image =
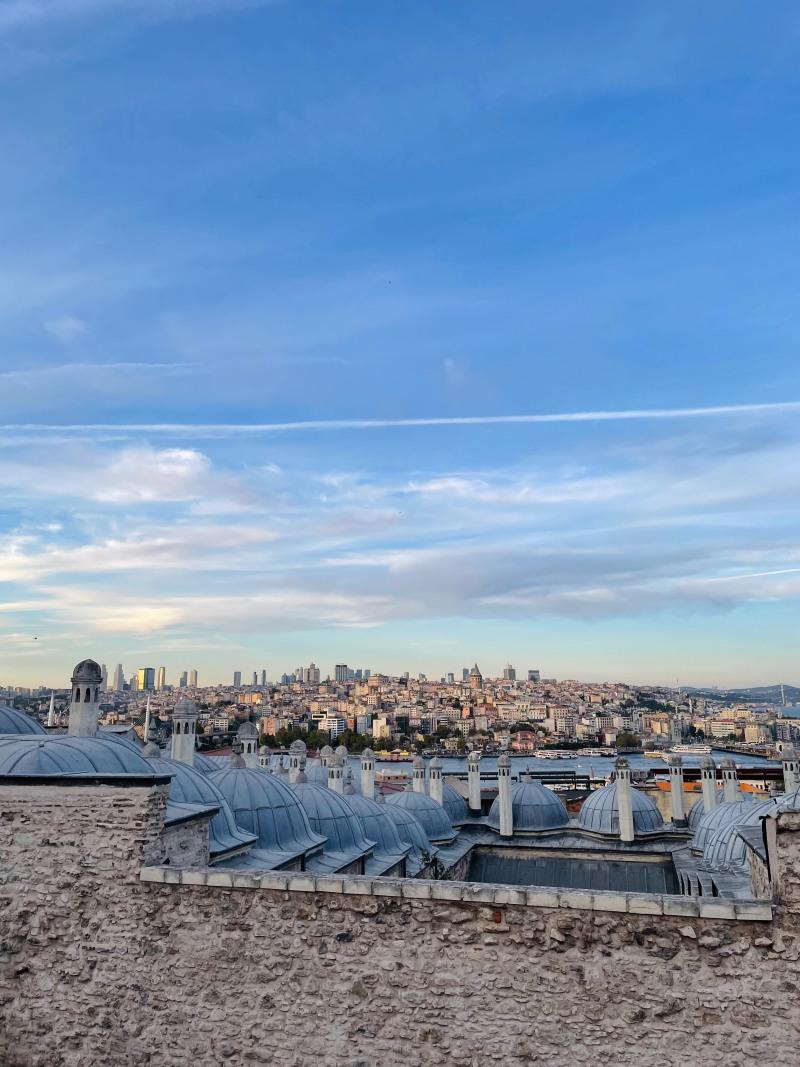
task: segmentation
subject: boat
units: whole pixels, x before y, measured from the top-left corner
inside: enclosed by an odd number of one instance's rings
[[[698,755],[706,755],[710,754],[712,750],[710,745],[698,743],[692,744],[679,744],[670,748],[670,752],[675,754]]]
[[[647,750],[643,752],[644,757],[653,759],[657,759],[664,760],[664,755],[663,751]]]

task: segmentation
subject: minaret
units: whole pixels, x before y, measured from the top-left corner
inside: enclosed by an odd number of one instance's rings
[[[150,706],[150,693],[148,692],[147,698],[143,734],[146,743],[149,738],[149,731],[151,715]]]
[[[437,756],[430,761],[429,768],[429,794],[431,798],[439,804],[443,806],[443,790],[442,769],[443,765],[440,758]]]
[[[177,701],[173,712],[172,723],[173,729],[171,743],[170,759],[193,765],[196,740],[196,727],[198,712],[196,705],[186,698],[182,698]]]
[[[75,667],[71,681],[71,702],[69,715],[68,734],[72,736],[83,736],[92,737],[97,734],[99,710],[99,698],[101,679],[101,668],[94,660],[84,660]]]
[[[669,765],[671,792],[672,822],[677,826],[684,826],[686,822],[683,766],[681,756],[675,755],[669,759]]]
[[[796,752],[792,746],[785,746],[781,755],[782,762],[784,789],[784,793],[794,793],[800,786],[800,766]]]
[[[511,793],[511,763],[509,755],[504,752],[498,758],[498,790],[500,813],[500,836],[508,838],[513,837],[513,817]]]
[[[362,795],[370,799],[374,799],[375,793],[375,753],[369,748],[362,750],[360,763],[361,771],[361,791]]]
[[[299,774],[305,770],[307,758],[307,748],[304,742],[300,739],[292,742],[289,748],[289,761],[288,775],[290,784],[296,784],[298,780]]]
[[[48,728],[52,728],[56,726],[55,715],[55,693],[51,689],[51,694],[48,713],[47,722],[46,724]]]
[[[479,752],[473,750],[468,757],[468,795],[469,799],[468,806],[471,813],[477,815],[481,815],[481,796],[480,763],[481,756]]]
[[[716,775],[716,767],[712,758],[707,756],[700,760],[703,813],[706,814],[716,806],[717,800]]]
[[[327,766],[328,776],[328,788],[340,794],[344,793],[344,764],[341,757],[334,755],[331,759]]]
[[[617,787],[616,791],[618,808],[618,816],[620,839],[624,842],[634,842],[633,802],[632,797],[631,772],[627,759],[620,757],[615,761],[615,768]]]
[[[425,766],[424,762],[420,756],[416,756],[413,762],[413,791],[417,793],[425,793]]]
[[[740,794],[735,764],[732,760],[728,759],[721,762],[720,766],[722,771],[723,789],[723,796],[724,802],[737,802],[740,798]]]

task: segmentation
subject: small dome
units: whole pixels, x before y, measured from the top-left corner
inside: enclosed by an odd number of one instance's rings
[[[44,735],[48,733],[41,724],[36,720],[19,710],[7,705],[0,705],[0,735]]]
[[[45,737],[37,736],[0,738],[0,775],[28,776],[120,776],[152,777],[161,774],[131,746],[120,741],[97,737],[74,737],[67,735],[50,735]]]
[[[368,747],[363,750],[361,754],[361,760],[375,760],[375,754],[373,750]]]
[[[326,744],[319,752],[319,758],[328,758],[333,756],[334,752],[330,745]]]
[[[451,785],[443,782],[442,789],[442,804],[452,824],[457,824],[463,821],[467,818],[468,813],[466,801],[461,796]]]
[[[618,783],[614,782],[591,793],[582,805],[579,816],[579,824],[583,829],[601,833],[619,835],[619,815],[617,794]],[[661,829],[663,825],[663,820],[655,804],[647,795],[632,787],[631,792],[633,815],[634,833],[644,833]]]
[[[747,865],[746,843],[738,830],[743,827],[756,824],[761,817],[776,808],[775,800],[767,800],[748,804],[742,818],[725,822],[722,827],[708,836],[703,852],[703,866],[715,870],[744,870]]]
[[[700,821],[705,813],[704,802],[702,795],[692,806],[688,815],[688,825],[690,829],[694,829],[699,825]],[[716,788],[717,805],[721,802],[724,794],[721,787]]]
[[[512,786],[511,793],[513,824],[514,831],[533,831],[553,829],[566,826],[570,820],[565,806],[557,795],[536,781],[530,780],[516,783]],[[498,796],[492,803],[488,817],[488,824],[498,831],[500,826],[500,805]]]
[[[741,799],[717,804],[712,811],[705,814],[700,818],[691,842],[691,848],[705,852],[707,845],[712,838],[727,825],[741,822],[755,801],[741,793]]]
[[[358,855],[362,855],[374,848],[374,842],[366,838],[357,815],[346,799],[333,790],[310,783],[298,783],[292,787],[307,815],[313,830],[327,839],[325,851]]]
[[[259,748],[259,756],[270,756],[270,749],[268,745],[262,744]]]
[[[387,799],[387,804],[407,809],[422,825],[429,842],[449,842],[456,836],[444,807],[435,801],[425,793],[417,793],[409,790],[392,794]]]
[[[344,760],[347,760],[349,756],[348,750],[346,746],[342,744],[336,747],[334,754],[335,756]]]
[[[412,812],[405,808],[392,804],[378,804],[395,826],[402,842],[411,846],[415,852],[431,855],[438,851],[431,845],[422,825]]]
[[[78,663],[73,670],[72,679],[72,683],[81,682],[79,683],[99,684],[102,680],[102,669],[98,663],[91,659],[87,659]]]
[[[192,764],[193,768],[204,774],[207,774],[218,770],[223,766],[225,762],[224,758],[217,758],[195,751],[193,754],[193,760]]]
[[[173,803],[213,806],[220,810],[209,820],[209,852],[212,860],[223,858],[254,844],[255,836],[238,827],[225,797],[212,780],[211,776],[204,774],[187,764],[164,758],[147,760],[155,774],[170,775],[169,798]]]
[[[263,769],[247,768],[236,770],[230,767],[212,772],[211,780],[226,798],[238,825],[257,837],[256,848],[296,853],[320,847],[325,839],[313,832],[305,812],[293,790],[280,778],[265,773]]]
[[[243,722],[239,727],[237,731],[237,738],[241,740],[246,739],[258,739],[258,730],[255,724],[248,720]]]
[[[182,697],[176,701],[173,711],[173,716],[179,716],[184,717],[198,714],[198,709],[195,703],[186,697]]]
[[[290,744],[289,751],[292,754],[300,755],[307,753],[307,746],[301,739],[297,739]]]
[[[346,800],[359,819],[364,836],[376,843],[375,852],[399,857],[408,852],[409,846],[402,841],[394,822],[387,813],[387,805],[382,805],[369,798],[356,794],[349,794]]]

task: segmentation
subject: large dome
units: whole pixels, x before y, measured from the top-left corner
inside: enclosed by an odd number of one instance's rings
[[[704,852],[707,844],[721,829],[730,824],[740,823],[754,803],[753,799],[743,794],[740,800],[725,802],[718,804],[709,812],[703,815],[699,821],[691,842],[691,848]]]
[[[374,848],[375,842],[366,838],[361,823],[356,814],[345,798],[335,791],[312,783],[298,783],[292,787],[307,815],[313,830],[327,839],[325,851],[345,854],[362,855]]]
[[[19,710],[7,705],[0,705],[0,735],[44,735],[48,733],[41,724],[36,720]]]
[[[579,814],[579,824],[583,829],[601,833],[619,835],[618,783],[614,782],[595,791],[584,801]],[[644,833],[661,829],[663,825],[663,820],[654,802],[639,790],[631,788],[631,797],[633,815],[634,833]]]
[[[145,760],[129,744],[100,737],[72,737],[68,735],[35,736],[0,738],[0,775],[27,776],[132,776],[149,778],[165,773],[153,766],[153,762]]]
[[[532,831],[552,829],[566,826],[570,820],[565,806],[558,796],[536,781],[521,781],[512,786],[511,792],[513,823],[513,831]],[[488,824],[499,831],[500,825],[500,804],[498,796],[492,803],[488,817]]]
[[[392,805],[406,809],[418,820],[430,842],[448,842],[454,840],[455,834],[449,818],[443,806],[439,804],[426,794],[408,790],[390,795],[387,799],[387,805]]]
[[[387,806],[356,793],[347,795],[345,799],[358,818],[365,836],[376,843],[375,852],[400,858],[409,851],[409,845],[403,842],[393,821],[387,813]]]
[[[692,806],[688,815],[688,824],[689,828],[694,830],[699,824],[705,812],[704,800],[701,796]],[[717,787],[716,790],[717,805],[722,802],[723,790],[721,787]]]
[[[209,851],[212,861],[233,854],[255,844],[255,835],[243,830],[238,827],[225,797],[210,778],[187,764],[166,758],[153,758],[146,761],[158,775],[170,775],[169,797],[172,802],[216,807],[220,810],[209,820]]]
[[[468,816],[467,804],[463,797],[449,784],[443,782],[442,789],[442,804],[452,824],[457,824],[463,822]]]
[[[296,795],[284,781],[258,768],[226,768],[211,772],[210,779],[224,795],[232,811],[237,824],[257,837],[256,847],[260,849],[285,851],[296,855],[322,846],[325,838],[313,832],[307,816]]]
[[[740,828],[756,824],[761,817],[777,808],[773,799],[747,805],[741,818],[735,821],[728,821],[708,837],[703,854],[703,866],[713,870],[744,870],[747,865],[747,847],[744,839],[739,832]]]

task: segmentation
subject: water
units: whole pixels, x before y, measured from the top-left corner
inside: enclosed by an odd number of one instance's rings
[[[554,760],[533,757],[512,757],[511,770],[514,777],[524,770],[559,772],[572,772],[597,778],[607,777],[613,769],[616,756],[587,758],[578,753],[569,758]],[[712,757],[717,764],[723,759],[731,759],[738,766],[779,766],[779,761],[771,761],[759,756],[722,752],[713,752]],[[667,765],[665,761],[634,754],[625,756],[633,770],[665,769]],[[411,774],[411,762],[383,762],[378,759],[375,768],[386,773]],[[467,774],[467,760],[443,757],[443,774]],[[482,772],[497,772],[497,756],[488,756],[481,759],[480,768]],[[681,754],[683,767],[698,767],[703,757],[699,755]]]

